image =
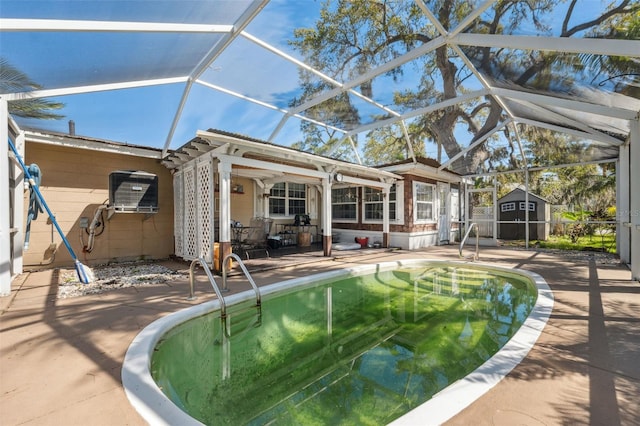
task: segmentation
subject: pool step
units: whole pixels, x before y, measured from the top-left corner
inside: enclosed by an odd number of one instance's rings
[[[438,287],[440,291],[451,291],[453,292],[466,291],[486,285],[496,278],[487,272],[468,269],[460,269],[458,268],[454,271],[449,268],[435,268],[425,272],[413,278],[414,283],[421,285]]]

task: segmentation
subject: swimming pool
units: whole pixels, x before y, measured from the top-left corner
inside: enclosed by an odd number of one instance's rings
[[[201,424],[178,407],[188,410],[205,423],[263,424],[278,419],[285,424],[304,422],[307,415],[322,424],[317,412],[334,411],[330,414],[351,423],[394,421],[398,424],[438,424],[455,414],[504,377],[526,354],[543,328],[552,306],[552,296],[543,279],[535,274],[465,263],[415,260],[377,264],[330,272],[288,281],[263,288],[264,311],[262,315],[250,307],[252,292],[227,297],[230,308],[225,334],[217,311],[218,303],[214,300],[158,320],[142,331],[133,342],[125,359],[122,376],[127,395],[140,414],[152,424]],[[523,281],[536,290],[518,296],[514,291]],[[324,397],[338,401],[329,411],[322,401]],[[509,338],[513,320],[524,324]],[[438,323],[441,310],[448,312],[449,317]],[[453,373],[446,372],[442,364],[453,364]],[[385,417],[373,417],[376,405]],[[280,389],[286,397],[270,396]],[[365,275],[373,278],[367,282],[357,277]],[[502,346],[502,350],[490,358],[492,352]],[[305,287],[304,297],[296,291]]]

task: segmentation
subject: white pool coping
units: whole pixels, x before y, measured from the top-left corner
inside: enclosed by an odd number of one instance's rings
[[[439,425],[456,415],[492,388],[523,360],[538,339],[548,320],[553,308],[554,298],[551,290],[543,277],[532,272],[484,263],[419,259],[406,260],[357,266],[284,281],[260,288],[263,296],[328,279],[352,274],[357,275],[419,264],[430,264],[475,266],[511,273],[515,272],[532,279],[538,291],[538,298],[529,316],[510,340],[492,357],[468,375],[445,388],[423,404],[392,422],[392,426],[413,425]],[[131,404],[150,425],[203,425],[183,411],[164,395],[152,378],[150,368],[152,355],[159,340],[171,329],[188,320],[219,309],[219,301],[215,299],[174,313],[155,321],[143,329],[134,339],[127,351],[123,364],[121,377],[125,392]],[[250,290],[224,298],[228,306],[255,297],[254,291]]]

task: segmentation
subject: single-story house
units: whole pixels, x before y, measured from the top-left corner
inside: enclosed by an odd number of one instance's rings
[[[458,228],[460,205],[460,176],[445,170],[440,170],[437,162],[427,159],[416,159],[374,168],[324,157],[218,130],[200,131],[196,137],[169,155],[163,162],[174,174],[176,255],[188,260],[203,257],[206,261],[216,263],[233,251],[238,232],[248,226],[248,232],[254,234],[256,229],[260,239],[278,238],[281,245],[321,243],[325,255],[330,255],[333,243],[352,243],[365,241],[384,247],[395,246],[412,249],[450,241]]]
[[[28,164],[36,163],[42,172],[41,191],[78,258],[88,265],[134,260],[166,258],[174,254],[188,260],[202,257],[220,269],[222,258],[235,250],[238,241],[265,242],[270,250],[286,245],[318,245],[328,257],[334,244],[354,244],[356,240],[381,247],[419,248],[453,241],[459,226],[462,196],[459,175],[443,169],[435,160],[418,158],[378,167],[371,167],[332,159],[220,131],[202,131],[193,139],[163,158],[158,149],[61,133],[16,129],[12,135]],[[18,274],[22,269],[69,265],[73,261],[45,212],[35,219],[29,204],[30,193],[20,170],[15,166],[11,169],[12,233],[12,270]],[[31,228],[28,236],[22,231],[28,221]],[[29,241],[28,249],[23,251],[24,239]]]

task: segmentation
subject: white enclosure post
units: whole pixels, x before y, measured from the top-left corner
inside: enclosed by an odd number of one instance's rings
[[[638,187],[640,182],[640,121],[637,119],[631,122],[630,140],[629,144],[630,168],[629,184],[630,192],[630,210],[629,208],[631,227],[631,260],[630,258],[632,279],[640,281],[640,187]]]
[[[24,228],[24,172],[16,161],[13,165],[9,165],[10,169],[10,173],[13,180],[13,197],[12,204],[13,208],[12,215],[10,219],[10,225],[12,225],[11,234],[11,239],[13,247],[11,270],[12,277],[23,272]],[[19,154],[24,158],[25,148],[25,134],[21,130],[17,136],[14,144]]]
[[[525,174],[525,248],[527,249],[529,248],[530,234],[529,223],[530,219],[529,212],[529,171],[526,166],[524,170]]]
[[[630,219],[629,215],[630,209],[630,190],[629,167],[629,143],[626,143],[619,147],[619,157],[616,166],[616,241],[617,251],[621,261],[626,264],[630,263]]]
[[[4,99],[0,98],[0,197],[0,296],[9,296],[11,293],[11,247],[9,195],[8,187],[9,183],[9,173],[8,173],[10,161],[8,154],[8,102]]]
[[[390,187],[384,187],[383,190],[383,247],[388,248],[389,246],[389,239],[390,221],[389,216],[390,208],[389,210],[390,194]]]
[[[324,256],[331,256],[332,232],[332,195],[330,177],[322,178],[322,218],[323,240],[323,252]]]
[[[222,243],[231,241],[230,237],[231,205],[230,207],[231,191],[230,193],[231,185],[231,163],[221,161],[218,165],[219,179],[219,202],[220,206],[219,217],[219,241]]]

